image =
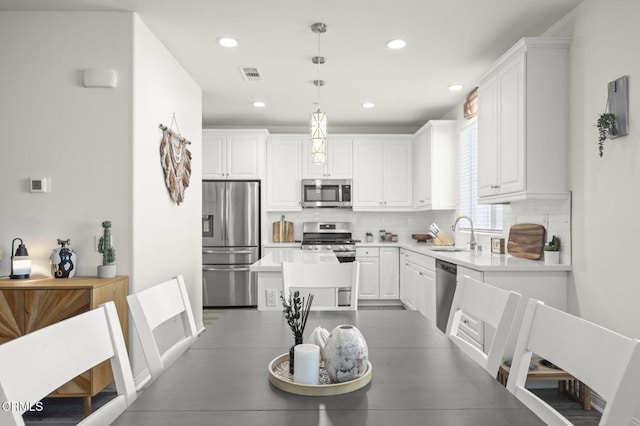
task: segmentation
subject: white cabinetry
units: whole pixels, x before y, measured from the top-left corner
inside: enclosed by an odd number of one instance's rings
[[[380,269],[379,248],[356,248],[356,259],[360,264],[360,278],[358,294],[359,299],[379,299]]]
[[[263,175],[264,154],[267,131],[244,131],[240,132],[228,130],[203,129],[203,153],[202,174],[204,179],[261,179]]]
[[[496,63],[480,80],[478,96],[478,187],[479,201],[483,203],[498,203],[537,198],[563,198],[567,196],[568,184],[568,127],[569,39],[559,38],[523,38],[501,57]]]
[[[413,182],[414,188],[414,207],[421,210],[438,209],[456,209],[457,205],[458,185],[458,143],[455,120],[433,120],[426,123],[416,134],[414,142]]]
[[[290,136],[278,136],[274,135],[267,140],[267,165],[266,188],[266,211],[288,211],[301,210],[301,165],[302,145],[303,141],[300,137]]]
[[[336,137],[327,140],[327,155],[325,164],[314,164],[311,153],[311,144],[308,140],[303,146],[303,178],[308,179],[320,179],[324,178],[337,179],[352,179],[352,163],[353,159],[352,150],[353,144],[351,139]]]
[[[510,334],[505,353],[505,359],[511,359],[526,305],[529,298],[533,298],[541,300],[546,304],[566,312],[567,306],[567,272],[561,271],[548,271],[540,272],[528,271],[524,272],[512,271],[480,271],[458,266],[457,271],[458,280],[465,275],[503,289],[514,291],[520,294],[521,298],[514,320],[514,326]],[[489,326],[470,317],[466,318],[467,334],[482,347],[487,348],[493,338],[494,330]]]
[[[407,210],[412,207],[412,143],[410,137],[396,136],[394,137],[367,137],[354,140],[354,184],[355,193],[353,203],[354,210]]]
[[[400,287],[401,300],[405,306],[409,309],[417,310],[428,319],[435,323],[436,319],[435,267],[435,259],[429,256],[420,254],[407,250],[403,250],[401,257],[401,274]]]
[[[399,299],[399,249],[396,247],[382,247],[380,250],[380,271],[379,294],[379,299]]]
[[[356,247],[356,260],[361,264],[359,290],[359,299],[380,300],[395,300],[399,299],[399,248],[395,247]]]

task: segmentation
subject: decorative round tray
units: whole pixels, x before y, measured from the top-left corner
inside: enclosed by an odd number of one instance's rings
[[[320,385],[312,385],[297,383],[293,381],[293,375],[289,373],[289,354],[285,353],[275,358],[270,362],[268,367],[270,383],[282,390],[290,393],[307,396],[327,396],[338,395],[352,392],[365,386],[372,380],[372,365],[368,361],[366,371],[362,376],[350,381],[339,383],[332,383],[325,368],[323,362],[321,362],[319,375]]]

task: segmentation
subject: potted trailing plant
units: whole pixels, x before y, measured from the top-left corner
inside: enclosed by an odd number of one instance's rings
[[[103,256],[103,264],[98,266],[98,278],[112,278],[116,276],[116,266],[114,263],[116,259],[115,249],[112,247],[111,228],[111,222],[109,221],[102,222],[103,232],[103,236],[99,238],[98,250]]]
[[[554,234],[552,238],[548,244],[544,246],[544,256],[545,264],[559,264],[560,244],[560,239]]]
[[[607,112],[600,114],[596,124],[596,126],[598,129],[598,140],[599,156],[602,157],[603,153],[604,141],[608,138],[616,136],[617,132],[615,115],[612,113]]]

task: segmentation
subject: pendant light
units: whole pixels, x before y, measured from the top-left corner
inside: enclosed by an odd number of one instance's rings
[[[317,111],[312,113],[310,123],[311,151],[313,164],[324,164],[326,160],[327,119],[327,115],[320,110],[320,88],[325,85],[325,81],[320,79],[320,65],[325,64],[325,58],[320,55],[320,35],[326,31],[326,25],[323,23],[314,23],[311,27],[312,32],[318,34],[318,55],[312,58],[312,62],[317,65],[317,79],[312,82],[318,88],[317,99]]]

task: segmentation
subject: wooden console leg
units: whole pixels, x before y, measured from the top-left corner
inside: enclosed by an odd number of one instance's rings
[[[92,397],[90,396],[86,396],[84,397],[83,398],[83,403],[85,416],[89,416],[91,414],[92,410]]]

